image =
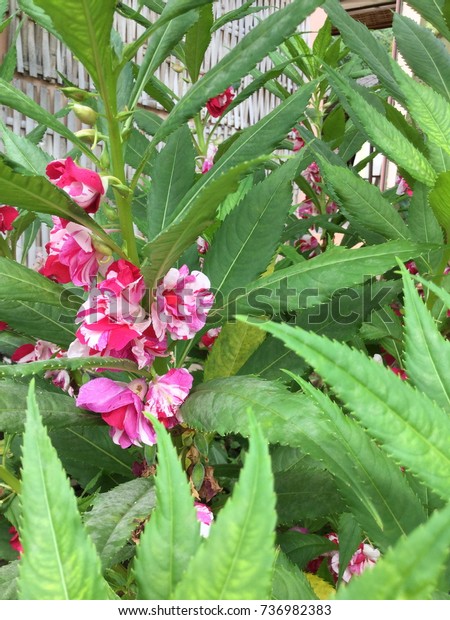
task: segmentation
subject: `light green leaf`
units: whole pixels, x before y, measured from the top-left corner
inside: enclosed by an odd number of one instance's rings
[[[286,369],[301,375],[306,370],[307,366],[305,362],[291,351],[290,351],[277,339],[269,335],[267,335],[263,342],[247,361],[240,369],[238,375],[256,375],[262,379],[273,380],[278,379],[285,381],[289,379],[284,371]]]
[[[34,394],[34,381],[30,385],[26,428],[24,436],[22,465],[23,469],[21,502],[22,506],[22,523],[20,534],[24,550],[19,569],[19,586],[20,598],[25,600],[104,600],[108,598],[108,587],[101,575],[100,562],[93,544],[82,525],[74,494],[64,471],[42,423]]]
[[[443,244],[443,232],[428,202],[429,189],[424,185],[416,183],[408,211],[408,226],[414,239],[423,243]]]
[[[46,166],[51,158],[40,148],[25,138],[12,132],[4,123],[0,121],[0,130],[5,151],[8,157],[12,160],[36,175],[44,175]]]
[[[148,517],[155,505],[154,483],[152,479],[144,478],[139,478],[116,486],[110,491],[101,494],[96,497],[91,511],[86,515],[85,526],[93,541],[102,562],[103,567],[109,567],[121,561],[123,550],[140,521]]]
[[[185,48],[185,59],[186,67],[193,83],[197,81],[199,76],[205,53],[211,41],[211,28],[214,22],[212,3],[200,8],[198,21],[189,29],[186,35]]]
[[[426,85],[417,81],[409,76],[392,61],[393,69],[408,103],[408,110],[415,122],[420,126],[431,142],[432,142],[450,154],[450,103],[442,96]]]
[[[57,118],[8,82],[0,77],[0,104],[9,107],[42,124],[66,138],[83,152],[92,158],[92,153],[88,146],[78,138],[74,134],[68,127],[56,119]],[[4,164],[0,161],[2,169],[1,173],[2,179],[4,174],[3,169]]]
[[[292,563],[282,551],[278,552],[273,572],[272,583],[272,600],[318,600],[315,594],[303,572],[296,566]]]
[[[332,166],[323,160],[321,166],[326,183],[331,186],[346,216],[358,225],[358,229],[371,231],[382,235],[387,239],[406,239],[410,238],[409,230],[399,214],[391,204],[385,199],[380,191],[376,186],[369,183],[348,169],[343,167]]]
[[[327,68],[330,83],[338,95],[342,99],[348,113],[358,125],[362,127],[373,144],[390,159],[409,173],[414,178],[431,187],[433,186],[436,176],[435,172],[426,159],[400,131],[390,122],[354,88],[350,82],[343,78],[331,68]]]
[[[232,376],[236,374],[264,339],[264,335],[261,336],[261,331],[252,326],[241,323],[227,323],[223,326],[220,334],[207,358],[204,371],[204,380],[208,381],[216,378]]]
[[[160,424],[155,424],[158,442],[158,466],[155,480],[156,492],[156,508],[141,537],[134,566],[139,598],[147,600],[167,600],[172,598],[176,587],[182,580],[188,569],[189,560],[194,556],[200,542],[200,526],[197,520],[194,504],[186,476],[182,468],[175,448],[172,443],[170,436]],[[190,582],[193,574],[188,572]]]
[[[444,0],[433,0],[429,1],[425,0],[409,0],[408,4],[423,16],[426,20],[436,27],[439,32],[449,40],[450,40],[450,31],[445,20],[444,13]]]
[[[181,127],[169,137],[168,142],[155,158],[151,171],[152,181],[151,187],[148,197],[148,208],[147,212],[148,222],[148,235],[150,239],[155,237],[168,226],[177,207],[194,183],[195,167],[195,152],[193,146],[190,128],[186,125]]]
[[[189,565],[186,575],[175,591],[174,598],[185,600],[239,600],[266,599],[269,592],[272,568],[275,559],[274,540],[274,529],[276,521],[273,481],[267,445],[259,428],[251,421],[250,446],[239,480],[234,487],[232,496],[218,515],[217,522],[212,525],[209,537],[201,546]]]
[[[401,265],[404,287],[405,323],[405,365],[408,376],[414,385],[450,413],[450,379],[447,374],[450,366],[450,343],[441,335],[433,318],[420,298],[410,277],[405,268]]]
[[[338,527],[339,549],[339,581],[341,581],[346,568],[350,562],[351,558],[358,548],[359,545],[363,539],[363,534],[355,517],[350,513],[344,513],[340,516]]]
[[[430,599],[434,590],[438,587],[438,583],[448,557],[450,548],[450,504],[441,511],[434,513],[426,524],[420,526],[407,537],[402,539],[380,559],[374,567],[357,578],[352,579],[349,585],[344,588],[340,588],[336,598],[342,600],[421,600]]]
[[[235,288],[245,286],[264,272],[272,259],[279,244],[284,225],[292,203],[292,180],[296,175],[299,165],[298,159],[294,159],[283,165],[261,182],[252,188],[226,219],[215,235],[213,243],[205,258],[204,271],[211,281],[211,285],[217,294],[226,296]]]
[[[54,28],[66,45],[84,66],[92,78],[103,98],[107,95],[107,83],[111,77],[112,69],[112,49],[110,41],[116,0],[103,0],[99,2],[95,0],[66,0],[63,5],[57,0],[34,0],[35,4],[41,8],[50,19]]]
[[[249,285],[245,294],[240,294],[232,301],[237,311],[255,314],[266,314],[272,311],[276,314],[282,311],[298,310],[305,307],[311,307],[328,299],[340,289],[364,282],[368,277],[379,275],[394,266],[397,257],[405,261],[416,257],[424,251],[424,246],[416,245],[406,241],[399,240],[359,249],[347,249],[340,247],[334,247],[316,258],[276,271],[273,275],[262,278]]]
[[[357,518],[364,530],[379,547],[385,548],[394,542],[404,533],[410,531],[425,519],[425,514],[418,499],[406,482],[398,466],[387,458],[356,422],[341,412],[338,407],[323,395],[325,402],[314,403],[307,395],[289,393],[282,385],[250,377],[235,377],[208,382],[196,387],[180,409],[183,420],[190,426],[208,432],[249,434],[248,421],[245,414],[249,408],[258,412],[257,420],[270,443],[300,447],[316,460],[320,460],[329,472],[335,477],[340,493]],[[315,400],[322,394],[315,391],[313,395]]]
[[[30,17],[38,24],[46,30],[55,36],[59,38],[59,34],[54,27],[52,22],[49,16],[45,13],[43,9],[39,7],[35,1],[31,0],[18,0],[18,4],[21,10],[25,13]]]
[[[291,326],[272,323],[265,323],[260,327],[282,339],[285,343],[308,361],[362,422],[370,434],[380,442],[386,452],[393,456],[398,462],[412,470],[421,480],[446,500],[450,491],[450,420],[444,411],[425,395],[399,379],[394,373],[369,358],[362,352],[351,348],[346,345]]]
[[[52,429],[71,427],[79,428],[90,425],[96,425],[102,422],[100,418],[76,407],[74,399],[61,392],[52,392],[50,383],[48,392],[41,388],[36,388],[36,398],[42,417],[43,421],[47,428]],[[26,407],[26,401],[28,385],[17,380],[0,380],[0,431],[8,433],[22,433],[25,421]]]
[[[407,17],[394,14],[393,28],[398,47],[400,52],[413,72],[417,76],[439,93],[450,100],[450,55],[443,42],[436,38],[430,30],[418,24],[413,20]]]
[[[450,171],[442,173],[438,176],[435,186],[429,195],[429,202],[438,221],[446,231],[450,231]]]
[[[17,600],[18,596],[17,589],[17,582],[19,562],[15,561],[4,566],[0,567],[0,600]]]

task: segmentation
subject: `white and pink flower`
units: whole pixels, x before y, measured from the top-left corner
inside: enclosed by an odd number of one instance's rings
[[[312,162],[301,174],[304,179],[308,182],[315,193],[320,194],[322,191],[321,185],[322,179],[319,168],[316,162]]]
[[[200,348],[203,349],[211,350],[214,344],[222,329],[222,327],[218,327],[216,328],[212,328],[209,330],[201,337],[199,345]]]
[[[294,134],[293,147],[293,151],[296,152],[300,151],[305,146],[305,142],[301,136],[300,135],[297,129],[294,128],[293,132]]]
[[[316,206],[312,200],[306,199],[300,203],[295,211],[295,216],[299,219],[307,219],[310,217],[315,216],[319,214],[319,212]]]
[[[342,578],[347,584],[354,575],[359,575],[365,570],[375,565],[380,557],[380,553],[379,550],[366,543],[362,542],[356,551],[353,555],[343,574]],[[328,563],[330,571],[336,581],[338,579],[339,571],[339,551],[335,550],[323,555],[328,556]],[[326,535],[327,538],[338,545],[339,541],[338,536],[334,533]]]
[[[319,243],[318,239],[310,234],[305,234],[297,240],[294,244],[298,249],[299,253],[307,253],[307,258],[312,258],[317,255],[320,251]]]
[[[144,408],[145,413],[152,415],[162,422],[167,429],[169,429],[178,424],[181,420],[178,414],[179,408],[188,395],[192,387],[193,379],[192,375],[185,369],[180,368],[170,370],[164,375],[155,378],[149,385]]]
[[[413,193],[413,191],[410,187],[406,180],[402,177],[397,175],[396,182],[397,187],[396,194],[400,196],[403,195],[407,195],[408,197],[412,197]]]
[[[98,378],[90,381],[81,387],[76,402],[77,406],[101,414],[102,419],[111,427],[110,434],[114,442],[123,448],[127,448],[132,445],[141,446],[141,444],[152,445],[156,444],[156,435],[152,425],[143,413],[144,401],[147,391],[147,385],[144,379],[137,379],[128,384],[115,382],[107,378]]]
[[[209,172],[209,170],[213,167],[215,154],[217,153],[218,148],[214,144],[210,143],[207,150],[207,154],[203,162],[202,167],[202,174]]]
[[[60,349],[57,345],[43,340],[37,340],[35,344],[24,344],[17,348],[11,357],[12,361],[16,363],[27,363],[48,360],[52,358]]]
[[[140,271],[136,266],[124,259],[120,259],[110,265],[106,271],[105,278],[98,286],[100,291],[109,293],[117,298],[122,298],[130,304],[134,305],[139,304],[144,296],[146,288],[144,280]]]
[[[65,159],[52,161],[47,166],[46,173],[51,183],[64,191],[83,209],[88,213],[95,213],[99,208],[101,197],[105,192],[101,178],[96,172],[77,166],[72,159],[69,157]]]
[[[198,271],[189,272],[188,266],[184,265],[179,269],[171,268],[156,289],[156,299],[151,308],[152,321],[157,337],[162,338],[166,330],[170,334],[173,340],[191,339],[205,324],[207,315],[214,302],[214,294],[209,290],[210,282],[207,276]]]
[[[210,534],[210,530],[214,517],[212,512],[207,505],[199,502],[195,502],[194,505],[196,509],[197,514],[197,518],[200,523],[200,534],[203,538],[207,538]]]

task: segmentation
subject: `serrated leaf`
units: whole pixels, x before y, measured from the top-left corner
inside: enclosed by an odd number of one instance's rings
[[[74,134],[68,127],[59,121],[50,113],[4,79],[0,78],[0,104],[7,106],[44,125],[66,138],[83,152],[92,156],[90,149],[78,138]],[[1,174],[3,179],[3,163]]]
[[[414,193],[408,211],[408,226],[414,239],[426,243],[444,244],[443,234],[438,222],[428,202],[429,189],[425,186],[421,184],[416,184],[414,188]]]
[[[439,93],[450,100],[450,55],[443,42],[436,38],[428,28],[420,25],[410,18],[396,14],[394,14],[393,27],[394,34],[400,52],[413,72],[417,76]]]
[[[295,564],[292,564],[283,552],[279,552],[274,567],[272,581],[272,600],[317,600],[317,597],[304,574],[298,568]]]
[[[67,348],[74,339],[75,335],[75,326],[70,312],[54,305],[34,301],[10,300],[2,300],[0,297],[0,313],[1,319],[9,324],[11,328],[26,336],[38,339],[43,339],[61,346]],[[4,292],[1,290],[0,295]]]
[[[374,567],[357,578],[353,579],[347,587],[339,589],[336,599],[341,600],[419,600],[430,599],[433,592],[438,586],[439,579],[450,551],[450,504],[441,511],[434,513],[426,524],[420,526],[407,537],[402,539],[380,559]]]
[[[214,22],[212,4],[202,7],[199,11],[199,19],[188,31],[186,35],[185,48],[185,57],[186,67],[193,83],[197,81],[199,76],[205,53],[211,41],[211,29]]]
[[[414,385],[450,413],[450,380],[448,376],[448,370],[450,366],[450,343],[440,334],[435,321],[419,296],[406,269],[401,267],[404,286],[405,326],[405,365],[408,376]]]
[[[295,530],[289,530],[278,535],[277,541],[290,561],[294,563],[302,569],[306,568],[307,564],[312,560],[323,554],[336,550],[336,545],[327,538],[319,535],[302,533]]]
[[[400,240],[358,249],[347,249],[340,247],[334,247],[316,258],[276,271],[273,275],[262,278],[247,286],[247,291],[230,300],[240,313],[266,314],[311,307],[330,298],[341,289],[362,283],[371,276],[380,275],[395,265],[397,257],[404,261],[415,258],[423,252],[426,247]]]
[[[85,526],[95,545],[104,569],[121,561],[121,553],[132,533],[143,519],[149,516],[155,505],[154,483],[152,479],[146,478],[139,478],[116,486],[112,490],[97,496],[93,504],[92,509],[87,515],[85,521]]]
[[[176,450],[171,441],[170,436],[161,425],[155,424],[158,442],[158,467],[155,480],[156,494],[156,507],[142,534],[134,565],[134,569],[138,590],[139,598],[146,600],[167,600],[173,597],[174,590],[181,581],[187,570],[189,562],[194,555],[200,543],[200,529],[186,476],[181,467]]]
[[[22,476],[22,523],[20,534],[24,550],[19,569],[19,590],[21,600],[104,600],[108,598],[107,584],[101,576],[100,563],[93,544],[82,525],[74,494],[64,471],[42,423],[34,394],[34,382],[30,386],[26,427],[23,443]]]
[[[251,421],[250,447],[239,480],[234,487],[232,496],[218,515],[216,523],[212,525],[209,537],[201,546],[189,565],[186,575],[175,591],[174,598],[185,600],[235,600],[266,599],[269,591],[272,567],[275,557],[274,543],[275,511],[275,496],[273,492],[273,482],[267,445],[259,428]]]
[[[425,20],[429,22],[435,26],[439,32],[449,40],[450,40],[450,30],[445,20],[443,8],[444,6],[444,0],[432,0],[432,2],[421,0],[410,0],[409,5],[425,18]]]
[[[18,570],[19,562],[15,561],[4,566],[0,567],[0,600],[17,600],[18,596],[17,589]]]
[[[295,158],[284,165],[250,190],[226,219],[215,235],[213,243],[205,258],[204,272],[209,278],[216,295],[226,296],[235,288],[245,286],[264,272],[272,259],[278,246],[285,221],[291,207],[292,199],[292,186],[291,181],[296,175],[299,163]]]
[[[385,451],[406,467],[410,468],[421,480],[446,500],[450,491],[450,420],[444,411],[425,395],[403,382],[392,372],[369,358],[362,352],[351,348],[344,344],[286,325],[268,323],[261,324],[261,328],[281,338],[285,343],[308,361],[356,415],[368,430],[381,444]]]
[[[268,335],[263,342],[241,368],[238,373],[240,375],[256,375],[261,378],[269,380],[280,379],[284,381],[289,380],[284,372],[284,368],[301,375],[306,370],[307,366],[305,362],[291,351],[287,350],[279,340]]]
[[[415,122],[420,126],[431,142],[432,142],[450,154],[450,103],[442,96],[426,85],[410,77],[393,62],[392,63],[394,72],[405,95],[408,105],[408,110]]]
[[[195,388],[181,408],[181,414],[188,425],[208,432],[239,433],[248,437],[249,429],[245,413],[249,408],[258,412],[257,420],[270,443],[300,447],[323,465],[335,478],[344,501],[351,509],[366,532],[379,547],[386,548],[405,532],[410,531],[425,519],[425,514],[418,499],[407,484],[397,465],[388,459],[356,422],[344,414],[328,399],[317,404],[306,395],[289,393],[282,385],[248,377],[236,377],[212,381]]]
[[[50,19],[53,27],[66,45],[85,67],[92,78],[103,98],[107,95],[107,83],[111,77],[112,69],[112,60],[111,33],[116,2],[115,0],[104,0],[100,3],[95,0],[66,0],[63,5],[57,0],[34,0],[35,4],[41,8]]]
[[[9,158],[36,175],[44,175],[46,166],[51,158],[40,148],[25,138],[12,132],[4,123],[0,121],[0,130],[5,151]]]
[[[450,171],[441,173],[438,177],[433,189],[429,195],[429,202],[438,221],[446,231],[450,231],[450,202],[449,198],[450,194]]]
[[[331,68],[326,68],[332,86],[343,102],[350,116],[362,127],[373,144],[390,159],[409,173],[414,178],[422,182],[426,185],[432,187],[436,178],[436,174],[426,158],[418,151],[408,139],[354,88],[350,82],[343,78]]]
[[[195,152],[193,146],[190,128],[186,125],[181,127],[170,136],[166,145],[155,158],[152,167],[152,182],[148,198],[147,212],[148,224],[148,236],[150,240],[155,237],[168,226],[177,207],[194,183],[195,167]]]
[[[226,323],[222,328],[221,332],[210,353],[205,364],[204,375],[206,381],[221,377],[226,377],[235,375],[248,359],[264,339],[264,334],[261,338],[261,331],[251,326],[240,323]]]
[[[344,213],[352,222],[356,222],[359,228],[368,230],[382,235],[387,239],[409,239],[410,235],[408,228],[397,211],[383,196],[378,188],[355,174],[347,168],[334,166],[322,161],[321,165],[326,183],[330,184],[339,201]]]
[[[339,573],[338,578],[341,583],[341,581],[344,573],[353,555],[356,551],[363,538],[363,534],[357,521],[351,513],[344,513],[340,516],[338,527],[339,549]]]
[[[36,400],[40,410],[44,424],[50,429],[66,428],[72,426],[78,428],[91,425],[96,425],[100,423],[99,417],[76,407],[73,399],[65,394],[36,388]],[[26,400],[28,388],[26,384],[16,380],[0,380],[0,430],[8,434],[22,433],[24,428],[26,408]]]

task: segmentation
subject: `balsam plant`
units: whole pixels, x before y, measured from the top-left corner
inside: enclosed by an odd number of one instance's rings
[[[20,0],[23,19],[32,19],[62,41],[87,69],[95,88],[87,93],[62,77],[69,105],[53,116],[13,86],[13,46],[0,67],[0,102],[36,121],[36,129],[22,137],[0,124],[3,147],[0,163],[0,419],[1,443],[0,598],[47,599],[342,599],[449,598],[450,401],[448,324],[449,200],[450,164],[449,53],[442,39],[450,40],[448,2],[410,1],[429,24],[420,25],[396,14],[392,33],[411,73],[400,67],[364,26],[351,20],[337,0],[295,0],[261,22],[205,74],[202,62],[214,31],[261,8],[251,1],[215,20],[212,0],[142,0],[137,11],[124,2]],[[223,116],[262,87],[277,95],[280,102],[265,118],[220,143],[216,132]],[[353,159],[365,141],[399,167],[398,186],[382,191],[362,178]],[[169,55],[174,55],[189,88],[180,98],[153,75]],[[45,262],[35,270],[26,267],[26,254],[42,223],[52,226]],[[295,30],[321,4],[329,15],[311,50]],[[66,137],[74,148],[57,162],[39,146],[47,129]],[[122,42],[112,25],[115,13],[144,27],[137,41]],[[138,105],[144,90],[166,110],[164,118]],[[74,113],[89,127],[75,135],[58,119]],[[354,81],[363,62],[378,79],[370,89]],[[144,4],[160,16],[152,23],[141,10]],[[263,73],[257,64],[268,56],[274,67]],[[78,165],[81,154],[90,159],[93,171]],[[243,89],[239,82],[250,74],[252,81]],[[135,61],[141,46],[145,51],[141,64]],[[342,36],[332,37],[332,23]]]

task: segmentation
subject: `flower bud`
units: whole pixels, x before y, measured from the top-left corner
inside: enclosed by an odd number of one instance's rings
[[[99,138],[99,136],[98,132],[94,129],[85,129],[77,131],[74,135],[81,140],[89,144],[95,144],[97,139]]]
[[[184,68],[181,64],[177,63],[173,63],[171,68],[177,73],[182,73],[184,69]]]
[[[111,256],[113,253],[112,249],[102,241],[100,239],[93,237],[92,240],[92,244],[96,251],[100,252],[101,253],[106,256]]]
[[[80,102],[86,101],[86,100],[94,95],[88,92],[83,90],[76,87],[62,87],[58,89],[67,97]]]
[[[75,104],[72,106],[72,110],[75,114],[83,123],[93,126],[97,122],[98,114],[93,108],[79,104]]]

